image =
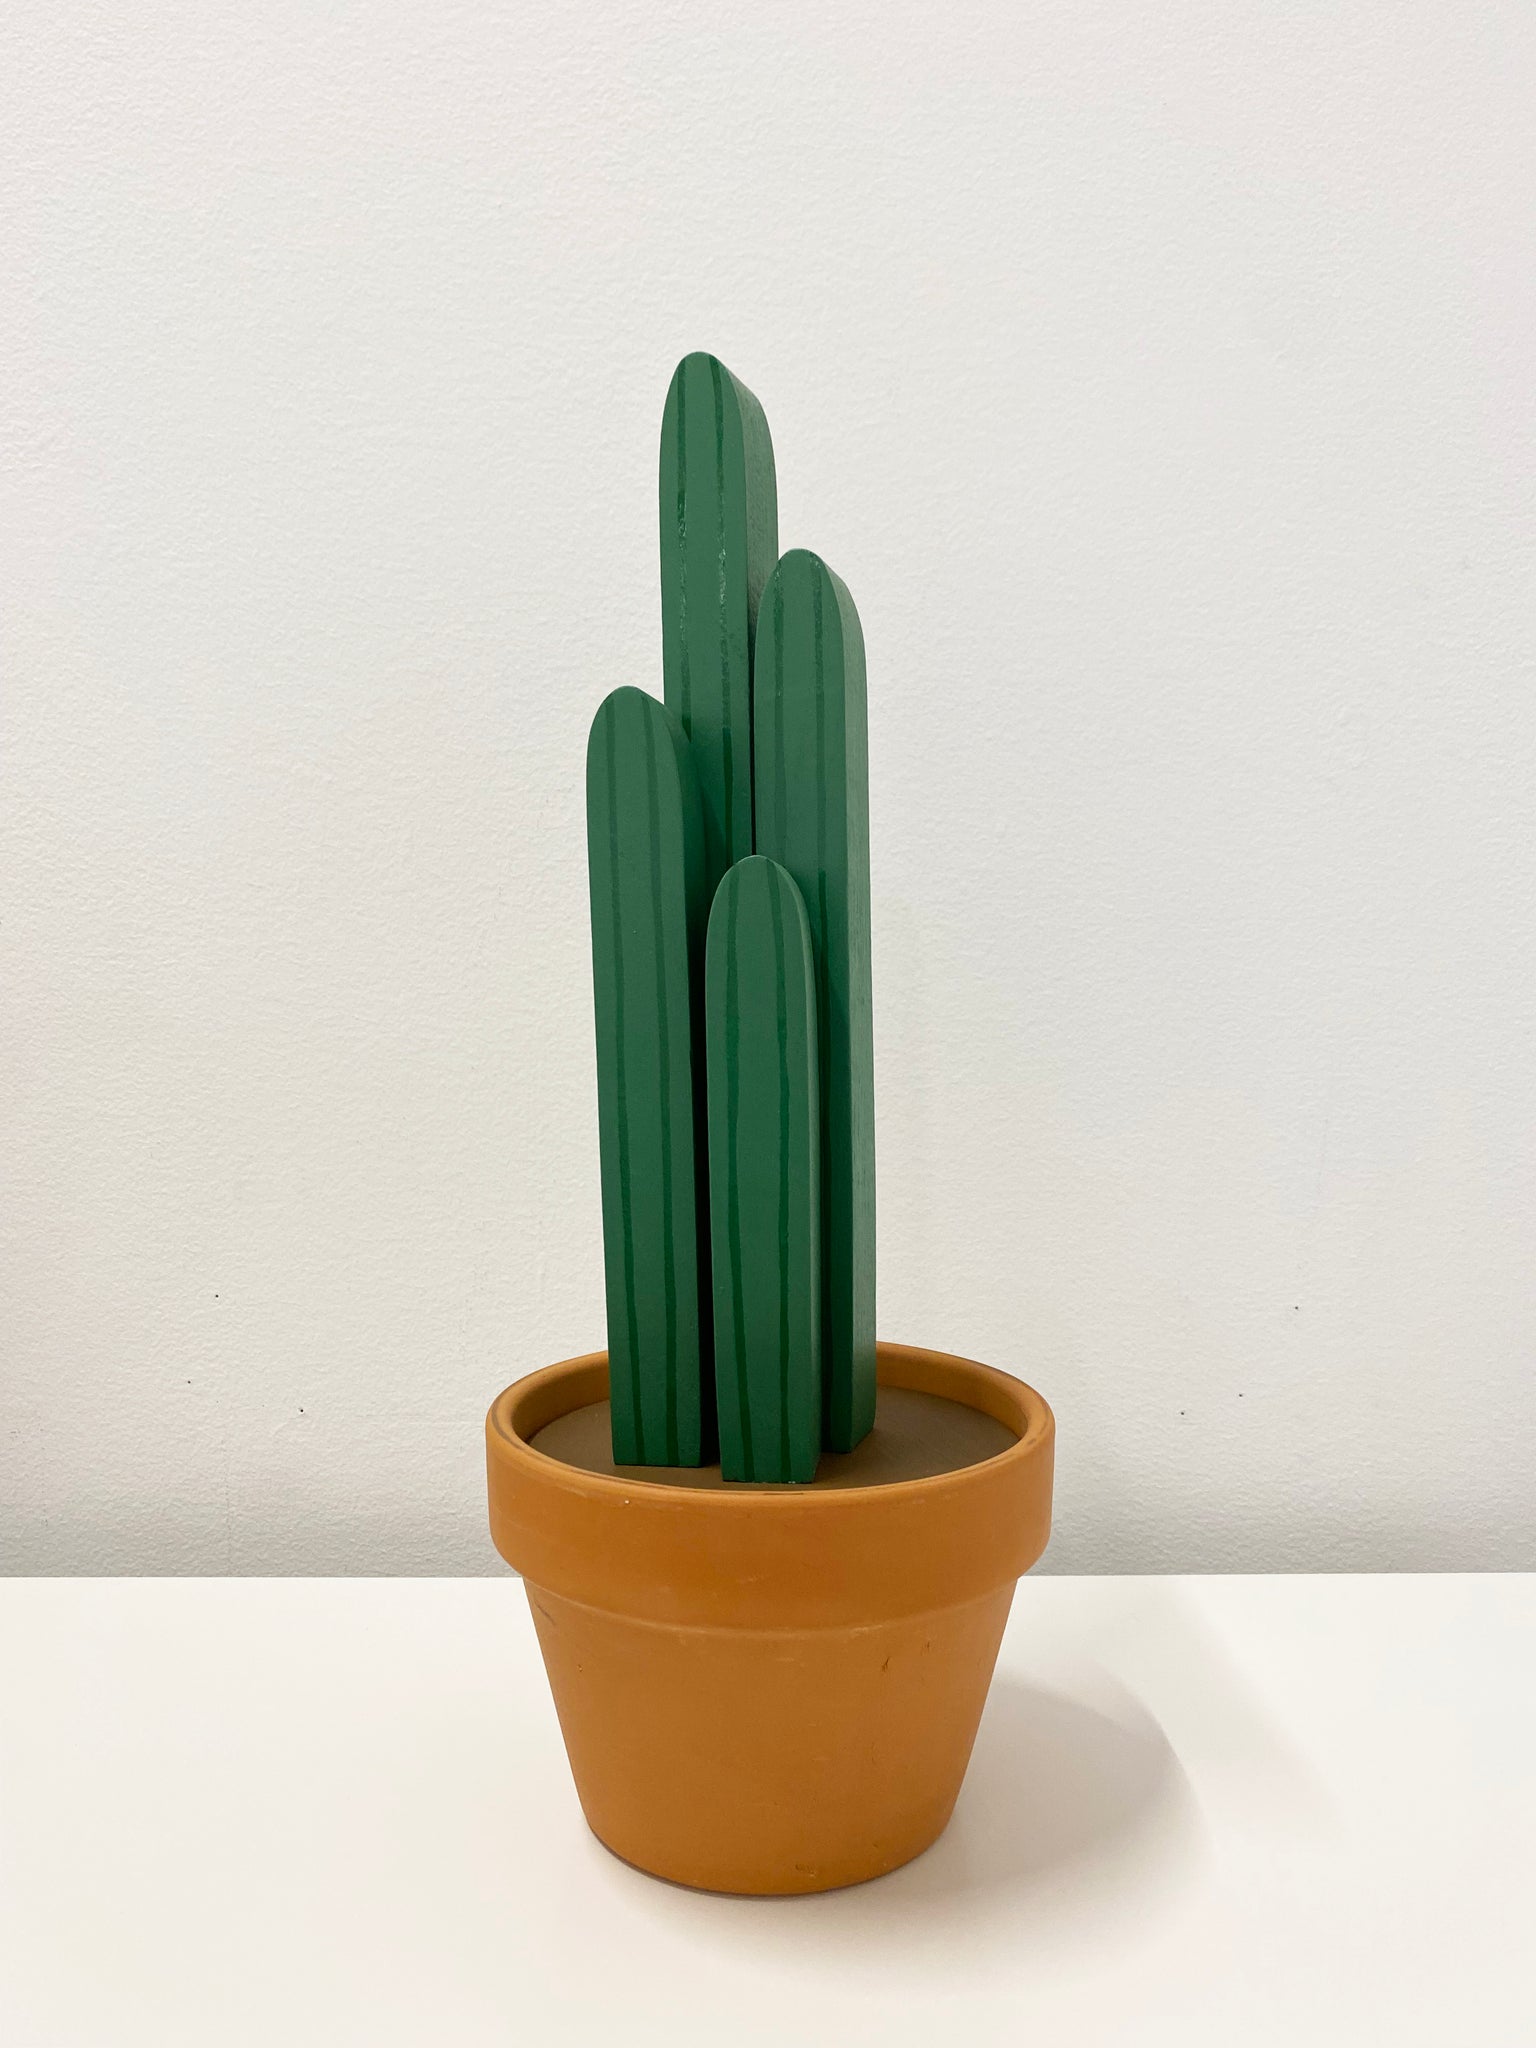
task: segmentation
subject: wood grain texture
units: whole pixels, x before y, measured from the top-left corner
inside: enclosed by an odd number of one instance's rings
[[[773,452],[765,416],[756,398],[715,357],[697,352],[684,358],[674,374],[665,404],[659,470],[664,692],[692,750],[704,812],[706,881],[711,896],[726,868],[753,851],[751,661],[759,599],[777,554],[777,505]]]
[[[809,917],[816,977],[821,1099],[824,1431],[826,1448],[843,1453],[857,1444],[873,1424],[875,1405],[875,1194],[866,683],[863,638],[856,610],[845,585],[813,554],[798,549],[783,556],[766,586],[759,622],[754,692],[756,817],[759,850],[784,865],[797,884]]]
[[[592,724],[587,757],[587,808],[605,1270],[615,1459],[637,1464],[697,1464],[713,1450],[713,1392],[705,1187],[706,1135],[696,1111],[702,1044],[697,953],[706,905],[701,807],[689,752],[678,724],[661,703],[636,688],[620,688],[603,701]]]
[[[791,876],[774,861],[751,856],[725,875],[710,912],[706,958],[706,1022],[716,1383],[722,1472],[727,1479],[807,1481],[814,1477],[822,1439],[819,1096],[814,974],[807,912]]]

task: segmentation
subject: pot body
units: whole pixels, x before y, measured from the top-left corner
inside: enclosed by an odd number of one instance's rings
[[[962,1784],[1017,1578],[1048,1538],[1054,1428],[1047,1404],[1020,1382],[983,1366],[906,1346],[879,1346],[880,1382],[961,1399],[1009,1424],[1019,1440],[998,1456],[951,1473],[867,1488],[741,1487],[711,1493],[578,1471],[529,1447],[547,1421],[607,1394],[606,1355],[570,1361],[508,1388],[486,1421],[492,1530],[501,1554],[522,1571],[579,1797],[592,1831],[618,1856],[654,1874],[701,1889],[756,1894],[810,1892],[860,1882],[910,1861],[943,1832]]]

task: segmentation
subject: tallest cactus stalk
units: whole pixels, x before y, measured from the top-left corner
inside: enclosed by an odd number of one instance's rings
[[[679,363],[668,392],[662,429],[659,483],[665,701],[688,739],[704,811],[706,904],[727,868],[754,851],[752,659],[759,600],[777,555],[777,504],[773,453],[766,419],[756,398],[713,356],[696,352]]]

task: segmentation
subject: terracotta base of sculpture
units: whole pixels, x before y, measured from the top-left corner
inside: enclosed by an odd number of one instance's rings
[[[1049,1535],[1054,1425],[1047,1403],[1019,1381],[976,1363],[906,1346],[879,1346],[879,1384],[953,1400],[1002,1422],[1016,1439],[995,1455],[934,1476],[869,1485],[691,1488],[582,1470],[532,1446],[549,1423],[607,1397],[607,1358],[600,1353],[552,1367],[506,1389],[486,1418],[490,1515],[496,1547],[523,1575],[579,1797],[592,1830],[615,1854],[649,1872],[695,1888],[747,1894],[807,1893],[857,1883],[897,1868],[933,1843],[949,1819],[965,1773],[1017,1578],[1039,1557]]]

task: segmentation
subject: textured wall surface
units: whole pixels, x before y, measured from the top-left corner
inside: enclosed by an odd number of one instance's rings
[[[653,465],[668,374],[686,349],[716,349],[763,398],[778,446],[783,543],[822,550],[860,602],[870,670],[882,1330],[1016,1369],[1048,1392],[1061,1424],[1056,1569],[1536,1566],[1536,703],[1532,659],[1536,16],[1527,5],[814,6],[156,4],[7,5],[0,35],[7,286],[0,309],[0,829],[0,1568],[13,1571],[418,1572],[499,1570],[484,1533],[480,1415],[505,1380],[603,1336],[582,802],[586,724],[614,684],[661,685]]]

